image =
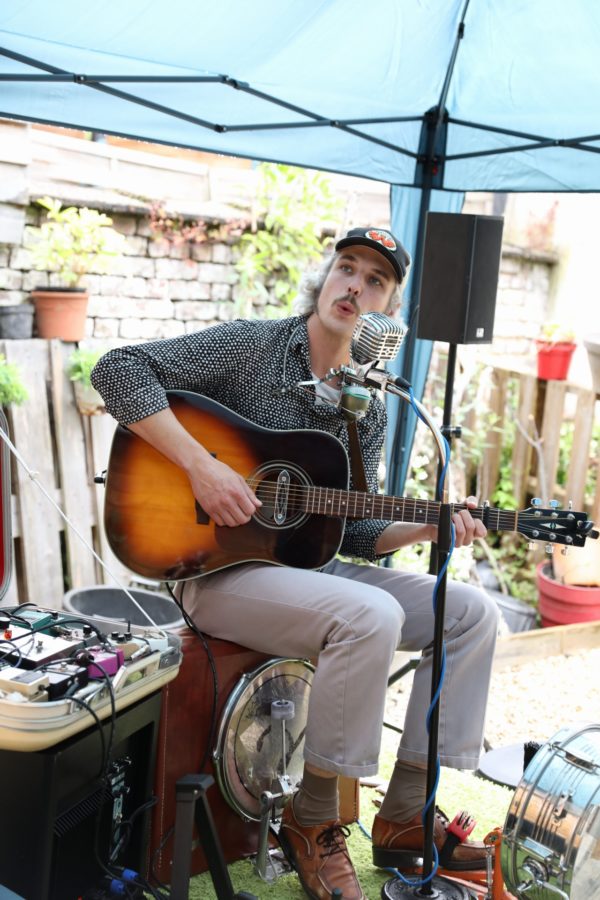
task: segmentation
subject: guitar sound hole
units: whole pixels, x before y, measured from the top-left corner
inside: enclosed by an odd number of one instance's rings
[[[306,474],[299,467],[285,462],[268,462],[255,471],[249,480],[250,485],[263,505],[252,517],[266,527],[275,528],[284,528],[295,527],[308,516],[302,507],[306,488],[311,484]]]

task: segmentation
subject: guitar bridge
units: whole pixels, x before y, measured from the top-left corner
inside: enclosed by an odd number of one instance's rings
[[[289,494],[289,489],[291,480],[289,473],[286,469],[282,469],[277,476],[275,500],[273,516],[274,520],[277,525],[283,525],[287,518],[287,514]]]

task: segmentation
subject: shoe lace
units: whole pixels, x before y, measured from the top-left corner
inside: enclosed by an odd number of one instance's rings
[[[435,811],[436,817],[440,820],[444,827],[445,828],[450,822],[449,818],[436,804]]]
[[[322,831],[316,838],[316,843],[324,848],[320,858],[328,857],[334,854],[342,852],[346,853],[347,849],[345,840],[350,834],[350,829],[346,826],[338,824],[333,824]]]

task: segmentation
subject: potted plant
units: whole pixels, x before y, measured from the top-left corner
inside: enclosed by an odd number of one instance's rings
[[[588,540],[584,547],[570,547],[566,555],[555,552],[551,562],[540,563],[537,568],[538,606],[543,627],[589,621],[600,620],[600,540]]]
[[[45,197],[36,201],[47,210],[47,219],[39,228],[30,230],[34,241],[31,249],[35,269],[55,272],[62,286],[37,289],[31,293],[36,309],[37,334],[43,338],[60,338],[67,341],[80,341],[84,336],[88,299],[88,294],[82,283],[87,273],[106,271],[109,261],[122,250],[123,237],[112,228],[112,219],[103,213],[86,208],[68,207],[63,208],[60,201]]]
[[[7,362],[4,354],[0,354],[0,405],[5,406],[12,404],[19,405],[28,399],[28,392],[22,381],[21,375],[17,364]]]
[[[544,325],[536,342],[537,352],[537,366],[538,378],[546,380],[563,380],[567,378],[572,355],[576,347],[574,331],[557,323],[553,322]]]
[[[79,347],[72,352],[68,359],[66,369],[68,376],[73,383],[76,403],[81,415],[97,415],[105,412],[104,403],[100,395],[91,384],[91,373],[96,363],[105,351],[101,349],[92,349]]]
[[[15,304],[0,305],[0,339],[28,339],[32,338],[33,326],[34,307],[32,303],[24,302]]]

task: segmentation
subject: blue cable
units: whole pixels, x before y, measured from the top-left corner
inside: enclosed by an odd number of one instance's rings
[[[439,858],[437,848],[434,842],[433,847],[433,865],[431,873],[425,878],[417,879],[407,879],[402,873],[395,869],[386,869],[396,877],[400,878],[402,882],[412,887],[418,887],[424,885],[433,879],[439,867]],[[426,725],[427,733],[430,733],[431,716],[436,705],[439,701],[444,681],[446,666],[446,655],[445,642],[442,642],[442,657],[439,682],[426,715]],[[455,527],[451,523],[451,543],[447,557],[437,577],[432,596],[433,611],[435,616],[437,605],[437,594],[442,578],[446,571],[455,546]],[[427,813],[435,798],[440,777],[441,769],[439,754],[436,759],[436,775],[433,789],[425,804],[422,813],[422,822],[424,829]],[[437,487],[437,494],[439,499],[443,494],[443,489],[450,458],[450,447],[446,438],[442,436],[445,451],[445,460]],[[410,404],[418,418],[429,427],[429,425],[416,404],[412,387],[408,388]],[[370,838],[372,838],[359,820],[360,829]]]

